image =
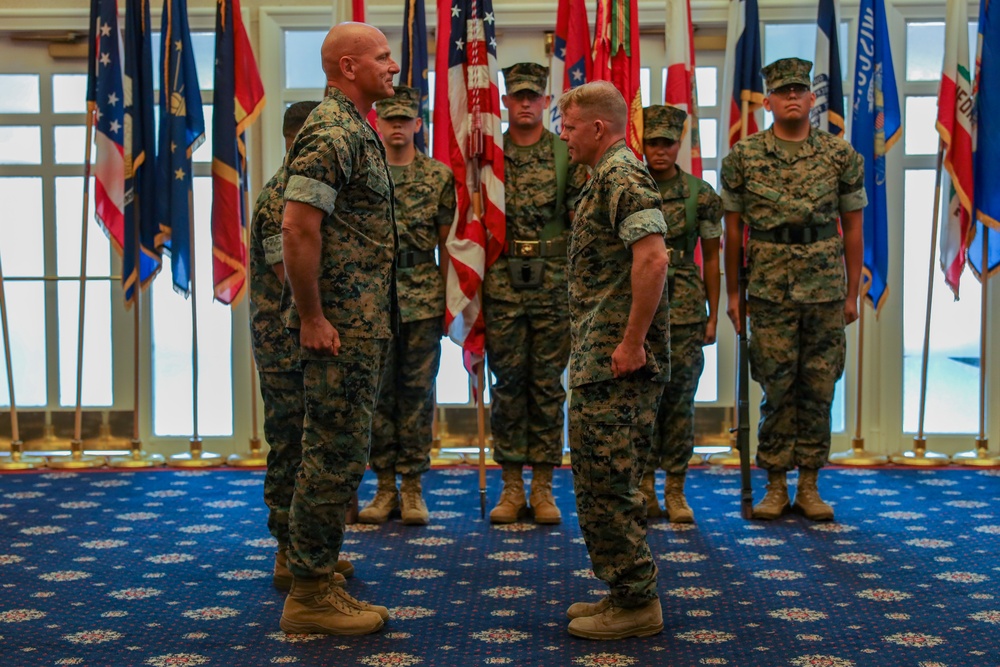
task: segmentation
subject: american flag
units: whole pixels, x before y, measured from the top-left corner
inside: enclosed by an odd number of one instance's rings
[[[446,242],[451,261],[448,268],[446,320],[450,337],[463,347],[466,367],[469,371],[484,358],[485,330],[481,308],[481,287],[486,270],[499,257],[505,242],[504,164],[497,79],[495,21],[491,0],[438,0],[437,11],[439,23],[437,35],[436,66],[437,72],[434,115],[434,157],[452,168],[455,178],[457,199],[456,216]]]
[[[116,0],[93,0],[91,7],[87,101],[87,112],[95,127],[95,140],[97,151],[94,170],[95,182],[95,216],[120,255],[124,246],[124,105],[122,69],[123,57],[118,21]]]

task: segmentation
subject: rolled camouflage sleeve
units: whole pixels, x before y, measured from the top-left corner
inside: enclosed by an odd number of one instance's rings
[[[668,228],[662,213],[662,204],[658,189],[648,173],[635,171],[629,175],[616,194],[612,219],[616,224],[618,236],[627,247],[631,247],[635,242],[651,234],[666,235]]]
[[[725,211],[737,212],[742,213],[744,209],[743,195],[744,195],[745,182],[742,159],[737,146],[722,161],[721,179],[723,188],[722,193],[722,203]]]
[[[723,207],[722,198],[706,183],[702,183],[698,198],[698,216],[699,234],[701,238],[708,239],[718,238],[722,236],[722,227],[721,220],[723,213]]]
[[[845,161],[845,165],[839,180],[839,211],[844,213],[865,208],[868,202],[864,183],[864,159],[859,153],[851,149]]]
[[[306,204],[318,209],[329,215],[333,212],[338,192],[349,182],[353,164],[350,146],[343,135],[344,130],[340,127],[307,126],[298,136],[292,150],[293,157],[288,166],[288,180],[284,195],[286,201],[294,201]]]

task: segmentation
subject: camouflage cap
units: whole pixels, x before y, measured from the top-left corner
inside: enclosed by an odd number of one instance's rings
[[[786,58],[775,61],[761,69],[761,75],[765,78],[767,90],[774,90],[790,84],[800,84],[811,88],[811,81],[810,72],[813,66],[812,62],[796,58]]]
[[[376,112],[378,117],[383,118],[401,117],[410,118],[417,118],[419,114],[420,101],[422,96],[419,89],[397,84],[394,88],[395,93],[393,97],[383,99],[376,102]]]
[[[643,140],[658,138],[663,138],[673,141],[679,141],[682,135],[687,113],[683,110],[674,106],[653,105],[643,109]]]
[[[526,62],[515,64],[503,69],[506,88],[506,94],[511,95],[524,90],[530,90],[539,95],[545,95],[546,91],[549,68],[537,63]]]

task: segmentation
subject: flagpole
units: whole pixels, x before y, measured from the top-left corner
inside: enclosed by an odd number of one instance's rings
[[[931,316],[934,288],[934,277],[941,198],[942,169],[945,144],[939,141],[939,147],[936,160],[935,187],[930,240],[930,249],[922,351],[918,427],[917,434],[914,438],[912,451],[894,454],[890,459],[894,464],[927,467],[945,465],[949,462],[947,455],[927,450],[924,429]]]
[[[7,471],[32,469],[45,466],[46,460],[42,457],[23,455],[23,443],[20,438],[14,386],[11,350],[7,314],[4,281],[2,267],[2,258],[0,258],[0,325],[2,332],[10,406],[11,433],[10,454],[0,454],[0,470]]]
[[[952,458],[955,463],[970,466],[991,466],[1000,464],[1000,457],[991,455],[988,450],[989,445],[986,430],[987,330],[988,301],[989,259],[989,229],[984,223],[981,228],[982,238],[982,247],[980,275],[981,281],[980,365],[979,384],[979,434],[975,441],[975,449],[955,454]]]
[[[189,452],[170,456],[167,463],[172,467],[198,468],[222,465],[226,462],[220,454],[203,451],[201,438],[199,432],[199,395],[198,391],[199,371],[198,332],[196,267],[197,263],[194,217],[193,213],[189,213],[188,219],[190,258],[190,292],[192,327],[192,436],[189,441]]]
[[[251,352],[249,361],[250,371],[251,432],[248,453],[233,453],[227,459],[227,464],[234,467],[259,467],[267,465],[267,458],[262,452],[258,426],[258,400],[257,369],[254,357]],[[243,204],[243,211],[249,211],[248,193],[246,189],[241,186],[241,196]],[[244,265],[246,279],[249,283],[250,270],[249,253],[247,253]],[[250,245],[250,229],[248,225],[244,234],[244,244],[248,249]],[[247,332],[252,348],[252,338],[248,327]]]
[[[89,228],[87,222],[89,205],[91,162],[91,145],[93,137],[93,127],[95,104],[88,102],[88,120],[86,129],[83,189],[81,252],[79,286],[78,325],[74,425],[74,434],[69,457],[52,457],[49,466],[55,469],[79,469],[99,467],[105,464],[105,457],[84,455],[82,439],[82,388],[83,354],[86,296],[88,234]]]

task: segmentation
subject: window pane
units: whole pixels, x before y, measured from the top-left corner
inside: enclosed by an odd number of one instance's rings
[[[937,101],[935,97],[929,96],[906,96],[905,103],[904,146],[906,155],[933,155],[937,153],[939,141],[939,136],[935,130],[935,126],[937,115]]]
[[[79,276],[82,229],[81,209],[82,201],[82,177],[60,177],[55,180],[56,191],[56,223],[57,273],[61,276]],[[86,219],[88,227],[88,247],[87,276],[109,276],[111,247],[110,243],[95,219],[94,204],[94,182],[91,178],[91,191]]]
[[[503,101],[503,97],[506,95],[505,78],[500,71],[497,74],[498,90],[500,101],[500,106],[502,110],[506,110],[507,108]]]
[[[41,137],[40,126],[0,126],[0,164],[41,164]]]
[[[695,402],[713,402],[718,400],[718,343],[715,343],[710,346],[703,347],[704,357],[705,362],[704,367],[695,396]]]
[[[699,127],[699,135],[701,142],[701,153],[703,158],[709,159],[717,157],[717,143],[718,121],[713,118],[701,118],[698,123]]]
[[[428,71],[428,108],[433,113],[436,87],[436,76],[434,71]]]
[[[845,381],[843,375],[837,382],[835,386],[835,391],[831,408],[831,431],[834,433],[840,433],[845,431]]]
[[[53,112],[58,113],[86,113],[87,76],[80,74],[57,74],[52,76],[53,92]]]
[[[194,178],[196,262],[198,299],[199,353],[199,434],[206,436],[224,436],[233,434],[232,377],[232,324],[230,308],[213,302],[211,238],[211,177]],[[193,427],[191,396],[192,392],[191,302],[173,291],[168,258],[164,259],[163,273],[154,281],[152,287],[153,387],[153,430],[156,435],[191,435]]]
[[[112,406],[112,361],[110,328],[111,322],[111,281],[95,281],[87,283],[84,330],[84,350],[81,395],[81,404],[87,406]],[[60,400],[61,406],[76,406],[76,374],[79,316],[79,282],[63,282],[58,285]]]
[[[320,53],[322,43],[326,36],[327,30],[317,31],[285,30],[285,88],[325,88],[326,77],[322,70]]]
[[[718,102],[717,90],[718,86],[718,71],[716,67],[696,67],[696,82],[698,101],[699,106],[709,107],[716,106]]]
[[[651,85],[651,72],[649,67],[642,67],[640,71],[641,102],[643,107],[649,106],[651,97],[650,89]],[[631,105],[631,100],[626,101]]]
[[[0,215],[0,252],[2,252],[3,271],[5,277],[39,277],[44,275],[44,254],[42,178],[0,178],[0,199],[4,206],[4,215]]]
[[[816,23],[802,23],[796,24],[786,23],[778,24],[764,24],[764,51],[763,64],[769,64],[779,59],[793,57],[803,59],[811,62],[815,59],[816,37]]]
[[[203,142],[193,154],[193,162],[198,163],[211,163],[212,159],[213,123],[213,105],[205,104],[203,107],[205,126],[205,138]]]
[[[936,22],[932,23],[907,23],[906,79],[910,81],[936,81],[940,79],[943,64],[945,35],[943,23]],[[974,40],[970,45],[970,55],[974,57],[975,51]]]
[[[711,185],[714,189],[718,191],[718,172],[715,170],[703,170],[702,178]]]
[[[214,77],[215,45],[214,32],[192,32],[191,36],[195,59],[196,68],[199,87],[203,90],[210,90],[214,88]],[[160,69],[159,65],[162,57],[160,31],[151,33],[151,44],[153,55],[153,81],[154,89],[158,91],[160,87]],[[317,63],[319,51],[317,47]]]
[[[468,376],[463,364],[462,349],[447,337],[441,340],[442,356],[436,382],[437,404],[457,404],[464,405],[469,403],[470,395]]]
[[[85,159],[86,126],[55,126],[54,131],[55,159],[56,164],[83,164]],[[96,143],[92,135],[91,154],[92,164],[96,159]]]
[[[0,95],[0,113],[40,113],[40,93],[39,76],[34,74],[0,74],[0,90],[3,90],[3,95]]]
[[[980,308],[980,285],[967,270],[961,283],[961,301],[955,301],[937,265],[934,270],[934,292],[932,301],[925,423],[925,433],[978,433],[978,403]],[[903,431],[912,433],[918,430],[922,347],[927,295],[927,274],[930,254],[935,172],[931,169],[905,171],[903,277],[904,397]],[[943,211],[947,211],[947,203],[943,201]]]
[[[42,406],[46,405],[46,374],[47,362],[45,343],[44,285],[40,283],[11,282],[5,284],[5,294],[7,309],[16,402],[19,407]],[[0,354],[0,406],[9,407],[8,377],[4,354]],[[5,270],[10,253],[4,252],[3,258]]]

